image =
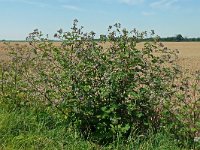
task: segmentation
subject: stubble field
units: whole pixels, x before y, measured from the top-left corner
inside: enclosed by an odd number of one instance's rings
[[[178,49],[179,51],[179,64],[185,69],[189,69],[189,71],[194,72],[200,70],[200,42],[168,42],[170,43],[165,43],[163,44],[172,49]]]

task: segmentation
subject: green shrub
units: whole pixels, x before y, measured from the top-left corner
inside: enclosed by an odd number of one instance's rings
[[[137,30],[130,31],[120,28],[120,24],[115,24],[113,27],[109,26],[109,33],[106,40],[98,42],[94,40],[95,32],[85,33],[82,32],[82,28],[78,29],[76,19],[71,32],[64,32],[60,29],[56,35],[62,42],[60,46],[56,46],[41,36],[40,32],[36,30],[30,35],[28,39],[33,46],[35,53],[32,70],[34,73],[35,78],[32,78],[32,82],[37,89],[42,89],[39,92],[46,100],[56,107],[66,115],[68,119],[76,125],[86,137],[101,143],[110,142],[118,136],[128,137],[131,132],[136,132],[140,134],[146,134],[150,128],[155,130],[159,128],[160,122],[161,112],[163,108],[162,104],[169,100],[171,96],[171,92],[170,87],[176,75],[176,70],[172,60],[176,58],[176,53],[164,47],[158,42],[156,37],[154,42],[145,42],[143,49],[137,49],[136,44],[146,36],[146,32],[140,34]]]

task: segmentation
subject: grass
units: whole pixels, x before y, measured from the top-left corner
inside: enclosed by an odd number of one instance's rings
[[[0,149],[4,150],[13,149],[19,150],[22,149],[68,149],[72,150],[93,149],[127,149],[156,150],[176,150],[180,149],[177,143],[171,136],[172,135],[162,132],[158,133],[155,135],[152,134],[150,137],[134,136],[130,138],[126,141],[119,139],[111,144],[104,146],[100,146],[82,138],[72,127],[67,127],[64,121],[60,118],[56,118],[53,114],[53,110],[49,110],[38,105],[33,106],[20,106],[16,107],[15,103],[10,103],[5,101],[1,98],[0,105]]]
[[[1,99],[0,110],[0,149],[67,149],[87,149],[90,147],[90,143],[84,141],[80,138],[77,138],[76,132],[68,131],[65,125],[65,123],[60,120],[52,115],[46,113],[48,112],[42,108],[38,107],[29,107],[17,108],[10,106],[13,104],[6,104]]]

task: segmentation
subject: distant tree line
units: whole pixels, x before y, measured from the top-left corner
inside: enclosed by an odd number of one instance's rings
[[[180,34],[177,35],[173,37],[160,38],[160,41],[166,42],[164,41],[169,42],[187,42],[194,41],[192,42],[199,41],[200,41],[200,37],[196,38],[190,38],[184,37]]]
[[[159,37],[159,40],[162,42],[200,42],[200,37],[196,38],[192,38],[184,37],[180,34],[177,35],[172,37]],[[141,40],[143,41],[150,41],[154,39],[151,38],[147,38],[145,39]]]
[[[160,41],[163,42],[200,42],[200,37],[194,38],[192,38],[184,37],[180,34],[177,35],[172,37],[159,37]],[[100,38],[93,39],[96,41],[105,40],[107,40],[107,36],[105,35],[100,35]],[[4,41],[11,42],[24,42],[27,40],[0,40],[0,42],[6,42]],[[141,39],[141,41],[153,41],[153,38],[144,38],[146,39]],[[55,42],[59,42],[59,40],[51,40],[49,41]]]
[[[180,34],[177,35],[172,37],[159,37],[160,41],[163,42],[200,42],[200,37],[194,38],[192,38],[184,37]],[[101,38],[102,39],[106,40],[107,38],[107,36],[105,35],[100,35],[100,39],[96,39],[98,42]],[[144,39],[140,40],[142,41],[150,41],[154,39],[151,38],[146,38]]]

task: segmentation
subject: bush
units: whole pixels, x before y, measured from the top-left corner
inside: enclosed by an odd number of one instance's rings
[[[145,32],[140,34],[135,30],[130,32],[125,29],[121,29],[119,24],[109,28],[109,33],[107,41],[96,42],[94,39],[95,33],[84,34],[77,26],[77,21],[75,21],[71,32],[64,32],[60,29],[55,36],[63,41],[60,47],[54,46],[53,43],[41,38],[41,34],[36,30],[32,33],[28,39],[33,47],[36,55],[34,59],[34,64],[36,65],[32,71],[36,73],[36,77],[32,81],[35,86],[40,89],[39,93],[49,102],[54,105],[60,110],[67,115],[70,122],[73,121],[74,123],[86,137],[101,143],[110,142],[118,136],[127,136],[136,130],[140,134],[146,134],[150,127],[155,130],[159,127],[162,104],[171,97],[170,87],[176,74],[175,68],[171,67],[173,64],[172,57],[176,56],[175,53],[163,47],[156,40],[152,43],[145,43],[143,48],[140,50],[136,48],[137,42],[141,40],[146,34]]]
[[[21,100],[20,93],[28,93],[27,103],[33,103],[33,100],[38,100],[48,107],[58,109],[55,113],[67,120],[68,124],[78,128],[85,138],[101,144],[106,144],[111,142],[117,138],[127,138],[133,134],[144,135],[148,135],[149,131],[156,132],[170,125],[173,120],[172,128],[172,132],[179,130],[177,126],[185,125],[183,120],[176,118],[177,111],[173,110],[174,102],[173,100],[177,98],[176,94],[179,89],[175,85],[180,74],[181,73],[176,64],[177,52],[166,48],[155,35],[153,42],[145,42],[143,47],[139,48],[136,45],[146,37],[148,37],[147,32],[140,33],[136,30],[129,31],[126,29],[122,29],[120,24],[116,24],[108,29],[109,33],[105,39],[105,35],[100,41],[95,40],[95,32],[84,33],[81,26],[80,30],[77,25],[76,19],[70,32],[64,32],[61,28],[55,36],[61,42],[54,43],[46,38],[37,30],[30,34],[27,40],[31,43],[29,47],[23,48],[23,53],[13,53],[13,62],[15,67],[13,76],[16,82],[11,81],[15,86],[15,98]],[[187,131],[183,133],[192,133]],[[151,36],[154,36],[152,32]]]

